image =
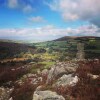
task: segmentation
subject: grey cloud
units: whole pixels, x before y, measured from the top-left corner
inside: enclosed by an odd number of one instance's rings
[[[61,13],[62,16],[65,21],[71,20],[75,20],[79,19],[87,21],[89,21],[89,22],[94,24],[100,27],[100,22],[99,24],[100,16],[100,0],[53,0],[53,2],[51,3],[46,3],[46,5],[47,5],[52,9],[50,10],[59,11],[57,12]]]

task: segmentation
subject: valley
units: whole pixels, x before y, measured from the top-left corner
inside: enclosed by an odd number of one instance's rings
[[[55,98],[58,100],[81,100],[78,98],[82,98],[82,100],[94,100],[98,100],[99,96],[99,92],[98,87],[99,89],[100,71],[100,38],[98,37],[67,37],[67,36],[55,40],[43,42],[33,43],[18,43],[7,41],[0,41],[0,100],[39,100],[41,97],[41,100],[55,100]],[[83,48],[82,52],[84,52],[85,56],[77,58],[77,52],[79,52],[79,54],[78,55],[82,54],[79,51]],[[93,91],[90,94],[89,91]],[[80,44],[84,44],[85,45],[80,45]],[[88,96],[85,95],[88,93]],[[91,95],[92,93],[92,97],[90,97]],[[94,92],[97,91],[97,93]]]

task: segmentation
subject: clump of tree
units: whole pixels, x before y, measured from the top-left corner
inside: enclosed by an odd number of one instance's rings
[[[46,49],[42,48],[38,48],[36,51],[36,53],[45,53],[46,51]]]

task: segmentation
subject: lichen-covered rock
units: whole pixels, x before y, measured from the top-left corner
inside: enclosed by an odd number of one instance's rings
[[[35,91],[33,96],[33,100],[65,100],[65,98],[63,96],[59,95],[55,92],[54,92],[47,90],[45,91]]]
[[[67,74],[65,75],[71,74],[75,72],[78,66],[78,64],[70,62],[64,63],[66,62],[60,62],[58,63],[52,67],[48,73],[47,82],[46,81],[47,85],[51,80],[57,78],[55,77],[60,77],[65,74]]]
[[[70,75],[64,75],[60,78],[59,78],[55,84],[53,85],[58,87],[61,86],[65,86],[70,85],[71,86],[75,85],[78,81],[78,77],[77,76],[73,77],[72,74],[68,74]]]

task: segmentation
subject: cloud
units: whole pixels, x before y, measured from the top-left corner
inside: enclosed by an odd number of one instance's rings
[[[19,6],[18,1],[19,0],[8,0],[8,7],[11,8],[17,8]]]
[[[33,6],[27,5],[23,8],[23,10],[24,12],[29,13],[33,11],[35,10],[31,7]]]
[[[45,22],[47,21],[42,18],[44,17],[38,16],[34,17],[29,18],[29,21],[34,23],[38,23]]]
[[[98,26],[92,25],[82,26],[75,29],[71,28],[58,28],[52,25],[48,25],[43,27],[37,28],[30,28],[14,29],[0,29],[0,38],[3,39],[9,39],[24,40],[41,40],[43,41],[56,39],[64,36],[99,36],[100,38],[100,28],[96,27]]]
[[[6,5],[7,6],[12,9],[19,9],[26,13],[28,13],[34,11],[34,9],[31,4],[31,2],[33,1],[29,0],[29,2],[25,2],[28,0],[7,0]]]
[[[100,28],[96,27],[98,26],[92,25],[86,25],[88,26],[83,26],[76,28],[78,29],[71,30],[71,32],[74,36],[76,34],[78,36],[99,36],[100,38]],[[69,33],[70,33],[70,32],[69,31]],[[74,32],[75,32],[75,33],[74,34]]]
[[[59,11],[57,12],[61,13],[61,15],[65,21],[73,20],[77,20],[79,19],[87,21],[89,21],[89,22],[94,24],[100,27],[100,23],[98,22],[100,19],[100,0],[54,0],[50,3],[49,1],[49,3],[45,1],[46,2],[45,4],[49,6],[51,10],[55,11]]]

